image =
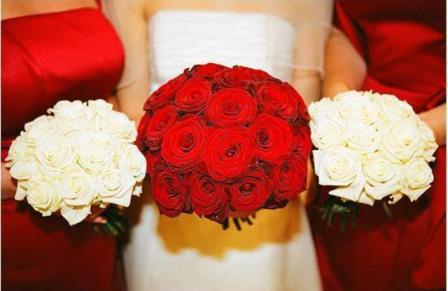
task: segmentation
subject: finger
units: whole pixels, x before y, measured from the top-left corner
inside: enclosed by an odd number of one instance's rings
[[[101,216],[98,216],[94,218],[90,221],[93,223],[98,224],[105,224],[107,223],[107,219]]]

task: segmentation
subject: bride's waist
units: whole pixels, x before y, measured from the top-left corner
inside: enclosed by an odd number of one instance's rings
[[[297,239],[297,235],[305,231],[302,226],[305,218],[304,210],[300,203],[299,199],[291,201],[284,209],[268,210],[261,210],[256,213],[256,217],[252,221],[252,226],[245,223],[241,223],[241,230],[238,230],[231,220],[228,229],[223,230],[220,224],[189,214],[183,214],[175,218],[169,218],[164,216],[152,217],[152,219],[157,219],[156,228],[158,237],[169,251],[176,252],[187,249],[194,249],[202,253],[212,256],[220,257],[230,250],[248,250],[257,248],[265,244],[285,244]],[[155,208],[152,213],[158,212]],[[150,207],[156,207],[154,204]]]

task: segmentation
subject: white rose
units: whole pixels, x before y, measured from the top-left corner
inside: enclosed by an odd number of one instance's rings
[[[374,126],[381,122],[379,113],[379,109],[377,105],[368,98],[359,92],[353,91],[341,93],[335,97],[336,105],[338,111],[342,119],[350,123],[357,124],[361,124],[367,126]]]
[[[65,204],[71,207],[90,206],[96,195],[96,179],[88,175],[80,168],[74,168],[69,170],[62,174],[55,186],[57,190],[58,195],[62,198]]]
[[[389,125],[385,130],[380,150],[386,158],[393,162],[407,162],[415,155],[423,154],[423,145],[421,133],[415,121],[408,119],[404,119]]]
[[[356,202],[372,206],[373,204],[374,206],[375,199],[366,192],[364,191],[362,191],[357,201]]]
[[[77,207],[71,207],[63,204],[61,207],[60,212],[61,210],[61,215],[68,221],[71,226],[76,224],[82,221],[91,213],[91,208],[89,204],[89,206]]]
[[[345,135],[345,140],[348,148],[352,149],[361,153],[371,153],[377,150],[381,143],[381,135],[376,131],[370,127],[365,126],[361,125],[355,126],[350,126],[346,128]]]
[[[95,113],[99,115],[103,115],[111,111],[112,111],[113,105],[109,103],[102,99],[98,99],[96,100],[89,100],[88,103],[89,108],[91,108]]]
[[[121,152],[121,158],[125,169],[134,177],[137,182],[142,182],[146,174],[146,160],[142,153],[141,153],[136,145],[132,144],[123,144]]]
[[[344,137],[345,125],[340,121],[334,118],[327,118],[311,125],[311,138],[314,146],[320,149],[325,149],[340,146],[342,146],[344,142]]]
[[[59,128],[55,122],[54,117],[50,116],[45,116],[45,115],[37,118],[31,122],[25,124],[25,129],[29,146],[33,147],[36,142],[47,136],[51,136],[52,135],[60,132]]]
[[[317,122],[330,116],[334,116],[336,113],[337,115],[335,103],[329,98],[322,98],[320,101],[311,103],[308,108],[311,118],[313,122]]]
[[[35,150],[34,154],[37,160],[39,161],[42,168],[48,175],[58,175],[62,172],[67,168],[73,165],[77,157],[76,153],[74,151],[68,142],[63,135],[57,134],[53,134],[55,135],[45,136],[40,139],[36,141]]]
[[[116,167],[118,163],[118,154],[119,146],[116,140],[107,133],[91,131],[76,131],[68,135],[67,138],[79,156],[78,162],[81,166],[84,169],[91,175],[96,175],[110,167]]]
[[[394,164],[385,158],[381,154],[378,153],[366,158],[363,165],[364,174],[366,178],[367,182],[365,186],[365,190],[367,194],[376,199],[379,200],[400,190],[401,189],[400,180],[401,176],[400,173],[400,169],[399,165]]]
[[[31,156],[26,158],[21,159],[10,167],[10,175],[17,180],[24,180],[32,178],[40,172],[41,172],[41,168],[38,162],[34,157]]]
[[[98,192],[99,196],[103,202],[108,203],[112,203],[120,205],[127,207],[129,206],[135,182],[134,178],[125,170],[115,169],[110,168],[102,172],[98,178]]]
[[[94,112],[83,103],[78,100],[72,102],[64,100],[58,102],[53,108],[48,110],[49,113],[53,113],[61,129],[65,133],[69,132],[72,130],[90,129],[94,127]]]
[[[23,200],[26,197],[27,193],[26,186],[27,182],[25,181],[18,181],[17,186],[17,188],[14,199],[19,201]]]
[[[360,157],[353,151],[341,148],[335,150],[331,149],[324,151],[313,151],[314,157],[315,169],[316,173],[319,178],[319,184],[329,186],[341,186],[336,189],[332,190],[329,194],[350,200],[357,201],[359,198],[365,183],[365,179],[362,172]]]
[[[424,146],[423,151],[423,157],[427,162],[431,162],[435,160],[434,155],[434,154],[438,147],[437,143],[435,142],[435,138],[434,134],[432,130],[425,122],[421,121],[419,121],[420,134],[421,134],[423,141]]]
[[[25,186],[27,194],[26,195],[28,203],[37,211],[41,213],[44,216],[48,216],[59,209],[61,205],[61,200],[57,194],[53,185],[47,177],[42,176],[38,176],[26,182]]]
[[[380,114],[383,119],[388,122],[402,120],[400,119],[410,118],[415,116],[413,109],[407,102],[399,100],[396,96],[387,94],[374,94],[375,101],[381,109]]]
[[[6,163],[5,163],[7,167],[10,167],[15,163],[20,160],[30,156],[31,155],[32,155],[33,150],[28,146],[28,142],[27,137],[25,132],[22,132],[12,143],[8,152],[8,154],[5,160]]]
[[[124,113],[114,111],[110,111],[112,112],[107,113],[104,118],[100,121],[99,125],[100,129],[113,135],[120,139],[122,142],[126,142],[131,143],[135,141],[137,136],[137,131],[134,122],[130,120]]]
[[[88,106],[94,113],[95,114],[94,121],[95,126],[94,126],[96,130],[101,130],[101,123],[105,122],[104,121],[104,118],[111,112],[112,112],[113,105],[109,103],[102,99],[99,99],[95,100],[89,100],[88,102]]]
[[[433,182],[434,178],[432,170],[427,163],[423,158],[417,158],[410,161],[402,167],[402,188],[401,192],[409,197],[411,201],[417,200],[424,192],[430,188],[430,184]]]

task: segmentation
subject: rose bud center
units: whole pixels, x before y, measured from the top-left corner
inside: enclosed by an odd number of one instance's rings
[[[168,185],[167,190],[167,191],[171,197],[173,196],[177,196],[178,194],[178,192],[176,188],[173,184],[173,180],[171,178],[167,178],[166,181]]]
[[[214,192],[214,188],[215,188],[213,184],[208,181],[207,181],[203,183],[203,189],[205,193],[210,193]]]
[[[233,146],[227,150],[226,155],[226,156],[231,158],[232,156],[233,158],[238,151],[239,151],[239,147],[235,145],[236,146]]]
[[[280,173],[280,179],[282,179],[282,180],[289,177],[290,170],[291,170],[289,166],[287,165],[282,165],[282,167]]]
[[[269,139],[269,135],[264,131],[261,131],[258,133],[258,137],[259,143],[264,145],[268,143]]]
[[[228,115],[235,115],[239,114],[241,110],[239,104],[238,104],[235,102],[227,102],[223,104],[223,111]]]
[[[201,99],[202,95],[202,91],[198,90],[191,92],[191,95],[188,97],[190,97],[190,101],[195,101],[199,99]]]
[[[242,194],[245,195],[250,195],[254,187],[253,184],[249,183],[245,183],[241,185],[239,189]]]
[[[181,147],[180,147],[182,151],[187,152],[191,150],[194,147],[194,143],[195,144],[193,135],[191,133],[182,137],[181,142]]]

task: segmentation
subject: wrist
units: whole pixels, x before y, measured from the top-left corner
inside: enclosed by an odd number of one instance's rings
[[[440,146],[445,145],[446,141],[446,135],[445,128],[444,126],[440,126],[440,121],[433,118],[432,118],[430,113],[429,112],[426,112],[419,114],[420,119],[426,123],[431,129],[433,132],[435,139],[436,143]]]
[[[2,189],[1,198],[2,200],[9,199],[13,199],[15,195],[16,189],[16,182],[11,176],[6,168],[4,163],[2,161],[1,168],[2,166],[1,177],[2,175],[1,188]]]
[[[323,83],[323,97],[329,97],[331,98],[342,92],[352,90],[345,82],[341,81],[328,79],[326,78]]]

